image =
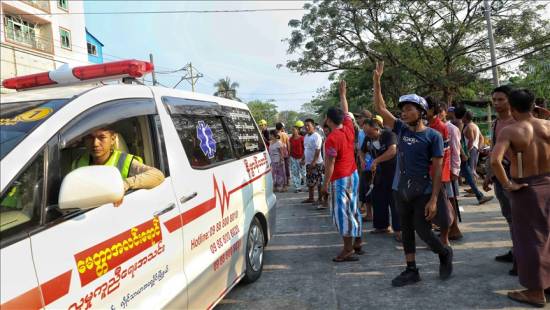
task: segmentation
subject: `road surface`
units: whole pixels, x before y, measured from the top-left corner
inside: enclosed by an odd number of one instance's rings
[[[266,247],[264,271],[260,279],[251,285],[238,285],[219,303],[218,310],[241,309],[445,309],[520,309],[524,306],[505,297],[508,290],[520,288],[517,278],[507,275],[512,265],[493,261],[496,255],[505,253],[511,245],[506,223],[500,212],[496,199],[480,207],[474,198],[461,198],[460,203],[463,207],[461,229],[465,238],[453,244],[455,256],[453,277],[445,282],[438,279],[438,256],[427,250],[424,243],[417,238],[417,264],[420,269],[422,281],[414,285],[398,288],[391,287],[391,279],[399,274],[405,267],[402,247],[389,235],[374,235],[367,232],[373,228],[370,221],[364,229],[366,255],[361,256],[360,262],[334,263],[330,260],[340,251],[341,240],[332,223],[329,211],[317,211],[310,205],[300,204],[306,195],[290,193],[278,194],[277,228],[273,241]]]

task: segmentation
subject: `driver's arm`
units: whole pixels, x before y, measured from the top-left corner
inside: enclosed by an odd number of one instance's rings
[[[151,189],[161,184],[164,180],[164,174],[159,169],[143,164],[136,160],[133,160],[131,164],[130,170],[128,176],[124,181],[124,187],[126,191],[133,189]]]

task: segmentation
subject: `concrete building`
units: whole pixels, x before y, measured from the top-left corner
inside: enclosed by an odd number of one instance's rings
[[[66,63],[73,65],[82,65],[89,64],[85,26],[85,18],[83,14],[67,14],[71,12],[84,12],[84,6],[82,1],[57,0],[14,0],[1,2],[0,11],[3,20],[0,27],[1,80],[13,77],[52,70]],[[1,88],[0,92],[7,92],[8,90]]]
[[[86,29],[86,36],[87,44],[88,60],[89,62],[98,64],[103,63],[103,53],[102,49],[104,45],[96,37],[91,34],[87,28]]]

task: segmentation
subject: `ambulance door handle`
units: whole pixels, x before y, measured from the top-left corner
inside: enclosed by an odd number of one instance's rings
[[[193,193],[187,196],[184,196],[180,198],[180,203],[182,203],[182,204],[191,200],[197,196],[197,192],[193,192]]]
[[[167,208],[164,209],[156,212],[154,213],[154,217],[158,217],[164,214],[169,212],[175,208],[175,204],[174,203],[170,203]]]

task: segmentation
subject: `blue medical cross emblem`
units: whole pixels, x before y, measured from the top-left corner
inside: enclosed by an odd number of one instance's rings
[[[206,124],[202,121],[198,121],[197,128],[197,137],[200,141],[200,146],[201,150],[204,154],[206,156],[211,159],[215,156],[216,152],[216,142],[213,135],[211,128]]]

